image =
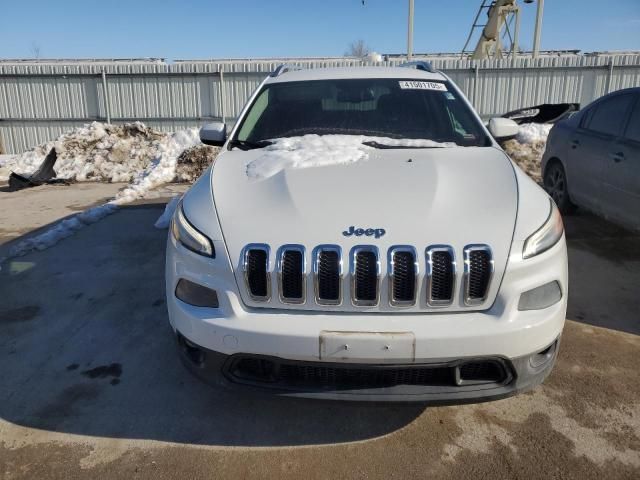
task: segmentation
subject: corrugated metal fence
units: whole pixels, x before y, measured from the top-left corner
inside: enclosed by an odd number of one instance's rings
[[[206,121],[224,119],[232,123],[251,93],[268,73],[281,63],[286,62],[308,68],[364,65],[369,63],[347,58],[314,59],[186,61],[169,64],[158,61],[136,62],[0,63],[0,148],[6,153],[18,153],[56,137],[66,130],[95,120],[120,123],[138,120],[158,129],[166,131],[200,125]],[[436,58],[431,60],[435,67],[445,72],[460,86],[483,117],[541,103],[578,102],[584,105],[604,94],[618,89],[640,85],[640,54],[601,56],[569,56],[478,61]],[[402,62],[395,60],[375,65],[394,65]]]

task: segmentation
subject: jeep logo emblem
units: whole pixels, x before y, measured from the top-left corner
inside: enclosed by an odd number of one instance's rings
[[[378,239],[385,235],[386,231],[382,228],[378,228],[374,229],[370,228],[365,229],[361,228],[357,228],[354,226],[349,226],[348,229],[342,232],[343,236],[348,237],[354,236],[354,235],[359,237],[364,235],[369,237],[373,236]]]

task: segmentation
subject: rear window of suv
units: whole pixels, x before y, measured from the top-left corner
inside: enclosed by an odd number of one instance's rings
[[[469,107],[448,83],[430,81],[402,79],[333,79],[301,82],[285,82],[266,85],[257,96],[238,130],[237,140],[249,142],[259,142],[285,137],[301,136],[309,134],[326,135],[332,134],[349,135],[359,135],[397,139],[424,139],[440,142],[449,142],[464,146],[486,146],[492,144]]]

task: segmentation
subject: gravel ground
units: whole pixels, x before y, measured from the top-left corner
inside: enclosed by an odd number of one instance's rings
[[[7,261],[0,273],[0,479],[106,478],[110,479],[235,478],[527,478],[640,478],[640,326],[637,287],[640,283],[640,238],[585,214],[565,218],[569,248],[571,289],[567,322],[556,367],[544,385],[523,395],[491,403],[453,407],[425,408],[419,405],[375,405],[283,399],[209,387],[192,378],[179,362],[167,324],[163,280],[165,232],[152,227],[165,205],[160,201],[125,207],[49,249]],[[76,187],[44,187],[37,196],[27,191],[11,193],[34,210],[56,204],[49,221],[43,212],[39,222],[53,221],[66,208],[97,202],[108,193],[99,190],[78,200],[51,199],[63,188],[71,192]],[[29,230],[29,216],[18,208],[3,212],[3,222],[12,222],[12,233]]]

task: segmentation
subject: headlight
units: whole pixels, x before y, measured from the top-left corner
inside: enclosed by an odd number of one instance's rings
[[[526,259],[539,254],[551,248],[559,241],[563,234],[564,230],[561,216],[554,202],[550,199],[551,208],[550,215],[544,224],[525,241],[523,251],[523,258]]]
[[[171,228],[173,237],[186,248],[198,254],[215,258],[215,250],[210,239],[200,232],[187,220],[182,208],[182,202],[180,202],[175,212],[172,222]]]

